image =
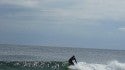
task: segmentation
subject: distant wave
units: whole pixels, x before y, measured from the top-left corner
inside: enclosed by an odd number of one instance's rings
[[[121,63],[115,60],[113,61],[107,62],[107,64],[98,64],[90,63],[82,62],[78,62],[78,64],[73,65],[75,66],[71,66],[67,67],[70,68],[72,70],[125,70],[125,63]]]

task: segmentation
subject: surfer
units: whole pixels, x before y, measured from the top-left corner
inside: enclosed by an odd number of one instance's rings
[[[69,65],[74,65],[76,62],[77,63],[75,56],[73,55],[68,61]],[[75,63],[74,63],[74,62],[75,62]]]

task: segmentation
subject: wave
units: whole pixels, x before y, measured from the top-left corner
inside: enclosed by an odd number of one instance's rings
[[[108,62],[105,64],[99,64],[89,63],[83,62],[79,62],[76,64],[68,67],[69,69],[74,70],[125,70],[125,63],[121,63],[115,60],[113,61]]]
[[[9,61],[11,62],[7,61],[0,61],[0,70],[125,70],[125,63],[121,63],[121,62],[114,60],[116,61],[111,61],[106,63],[106,64],[89,63],[85,62],[78,62],[78,63],[74,65],[68,66],[68,62],[67,62],[63,61],[65,62],[51,61],[44,62],[42,61]]]
[[[10,61],[12,62],[4,61],[0,61],[0,70],[67,70],[68,69],[67,66],[68,68],[67,64],[69,64],[67,62],[63,62],[51,61],[47,62],[37,61]]]

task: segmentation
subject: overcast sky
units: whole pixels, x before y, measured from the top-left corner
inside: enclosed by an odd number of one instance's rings
[[[3,44],[13,44],[32,45],[51,46],[74,47],[93,48],[114,49],[124,49],[125,51],[125,0],[0,0],[0,43]]]

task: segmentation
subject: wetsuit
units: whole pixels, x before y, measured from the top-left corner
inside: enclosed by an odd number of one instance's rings
[[[74,61],[73,63],[74,60],[76,64],[77,62],[75,56],[73,56],[68,60],[69,64],[70,65],[74,65]]]

